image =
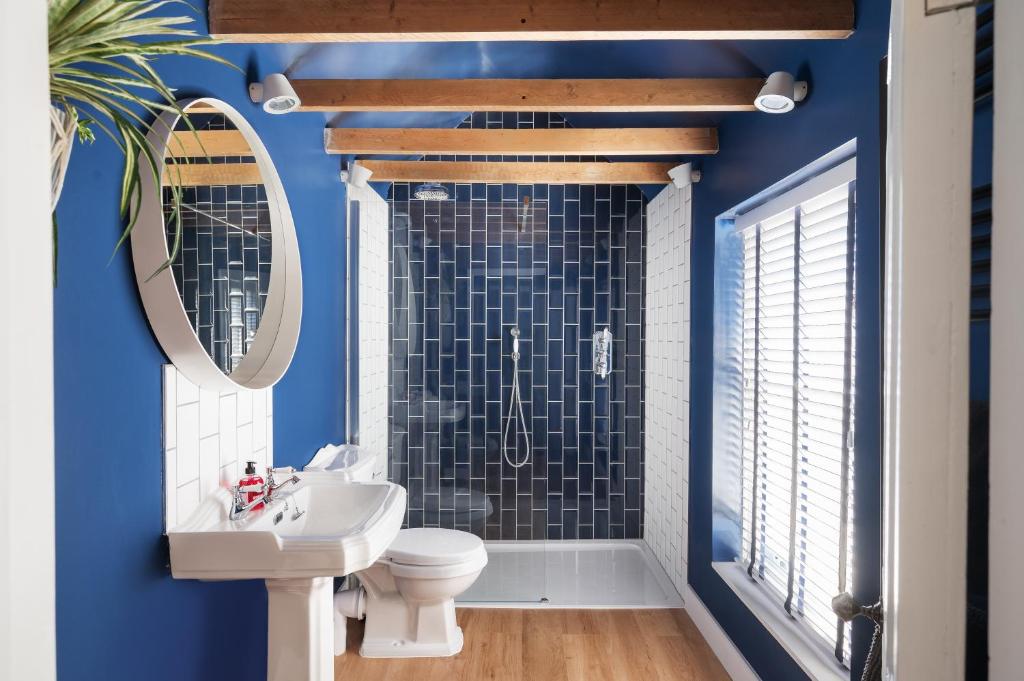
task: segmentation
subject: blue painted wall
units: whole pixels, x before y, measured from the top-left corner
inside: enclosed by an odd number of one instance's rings
[[[121,227],[117,212],[121,158],[113,144],[102,139],[91,146],[76,146],[59,209],[60,233],[59,285],[55,293],[55,330],[58,674],[61,681],[108,679],[196,680],[234,678],[260,679],[265,675],[266,596],[261,582],[208,584],[170,579],[162,525],[161,366],[166,360],[147,324],[138,296],[128,248],[107,263]],[[269,117],[247,101],[245,75],[216,64],[168,58],[157,63],[162,74],[183,96],[205,94],[220,97],[241,111],[258,130],[278,168],[294,215],[306,284],[301,335],[292,366],[275,390],[274,446],[277,464],[302,465],[320,445],[342,438],[342,381],[343,187],[337,177],[338,162],[322,153],[323,118],[316,116]],[[260,73],[285,66],[272,50],[225,46],[218,51],[243,67],[257,67]]]
[[[734,43],[729,48],[762,70],[787,69],[810,81],[810,97],[792,113],[782,116],[730,114],[720,123],[720,154],[703,162],[704,178],[693,192],[692,351],[689,583],[762,678],[783,681],[807,677],[712,569],[712,356],[714,228],[716,216],[854,138],[858,139],[857,346],[856,528],[857,550],[854,593],[864,601],[875,602],[880,588],[880,309],[879,300],[880,80],[879,63],[887,47],[889,2],[865,0],[857,3],[856,33],[842,42]],[[858,678],[871,632],[860,624],[854,628],[854,678]]]

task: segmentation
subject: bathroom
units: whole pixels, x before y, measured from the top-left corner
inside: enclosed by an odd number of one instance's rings
[[[140,138],[129,149],[143,171],[124,193],[125,152],[102,128],[102,109],[79,107],[94,142],[64,120],[63,175],[54,180],[56,109],[81,91],[47,77],[47,20],[41,8],[3,8],[3,48],[25,105],[4,111],[3,232],[5,306],[14,320],[4,334],[0,433],[8,527],[0,533],[0,679],[365,679],[430,675],[470,679],[849,679],[873,665],[874,603],[887,618],[878,661],[889,679],[1011,679],[1022,654],[1008,639],[1020,594],[1007,570],[1022,546],[1011,531],[1016,423],[1019,321],[1010,310],[1020,242],[976,250],[998,237],[999,209],[1013,214],[1020,171],[1008,153],[1020,148],[1020,92],[992,98],[992,55],[1011,72],[1022,56],[998,38],[1024,21],[1015,3],[955,3],[936,0],[795,0],[783,10],[744,0],[704,3],[611,2],[419,3],[220,0],[186,6],[141,0],[138,7],[223,42],[196,44],[196,53],[159,55],[149,62],[180,108],[133,109],[163,171],[149,174]],[[290,543],[300,552],[274,567],[244,535]],[[846,591],[865,613],[848,624],[833,610],[832,597]],[[99,10],[104,0],[48,1],[51,13]]]

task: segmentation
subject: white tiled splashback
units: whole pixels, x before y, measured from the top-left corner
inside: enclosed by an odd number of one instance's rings
[[[389,206],[373,189],[349,186],[349,200],[358,200],[360,208],[359,261],[359,382],[359,444],[376,453],[375,476],[386,477],[388,442],[387,412],[388,408],[389,328],[388,254]]]
[[[273,388],[222,393],[201,389],[192,383],[172,365],[165,365],[163,371],[163,408],[165,529],[172,528],[187,518],[205,496],[218,488],[235,484],[243,474],[246,461],[255,461],[262,476],[265,467],[273,464]]]
[[[645,539],[680,594],[685,592],[687,574],[689,430],[690,334],[690,279],[691,187],[679,188],[669,184],[648,206],[646,294],[645,443]]]

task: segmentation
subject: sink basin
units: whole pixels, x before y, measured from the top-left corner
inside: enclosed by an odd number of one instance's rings
[[[175,578],[208,580],[298,578],[304,577],[343,576],[369,567],[381,556],[400,529],[405,510],[406,492],[402,487],[389,483],[352,483],[333,476],[316,475],[306,476],[299,472],[300,482],[293,487],[283,487],[270,505],[234,522],[227,517],[233,500],[227,490],[219,490],[205,500],[187,521],[168,532],[172,574]]]
[[[222,489],[206,498],[188,520],[168,532],[172,576],[176,578],[208,580],[264,579],[268,594],[268,681],[330,681],[334,680],[333,651],[334,629],[333,600],[333,578],[368,568],[384,553],[399,531],[405,513],[406,489],[391,483],[364,483],[347,481],[343,475],[298,473],[299,483],[281,488],[273,502],[234,521],[228,518],[233,501],[230,491]]]

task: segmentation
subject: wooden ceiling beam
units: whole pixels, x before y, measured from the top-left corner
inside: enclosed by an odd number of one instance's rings
[[[237,130],[202,130],[196,131],[182,130],[176,132],[169,140],[165,152],[166,157],[184,157],[188,158],[234,156],[252,156],[253,152],[241,132]]]
[[[162,185],[167,186],[175,185],[184,187],[197,186],[238,185],[253,185],[262,183],[262,179],[257,163],[231,163],[219,164],[197,163],[166,166],[162,178]]]
[[[724,40],[745,39],[831,39],[848,37],[854,28],[854,0],[573,0],[308,0],[209,0],[209,30],[213,37],[233,42],[264,43],[476,41],[531,40],[535,41],[675,39]]]
[[[684,78],[676,79],[415,79],[294,80],[292,84],[301,100],[300,111],[334,112],[370,111],[445,111],[460,112],[483,111],[584,112],[677,112],[754,111],[753,101],[764,81],[760,78]]]
[[[536,162],[449,162],[361,160],[360,164],[373,173],[371,181],[396,182],[450,182],[578,184],[666,184],[671,181],[667,172],[678,164],[654,162],[584,163]]]
[[[638,128],[604,129],[557,128],[551,129],[438,129],[378,128],[327,128],[325,132],[325,150],[331,154],[384,155],[421,154],[446,155],[453,154],[476,155],[577,155],[620,156],[713,154],[718,152],[717,130],[713,128]]]

